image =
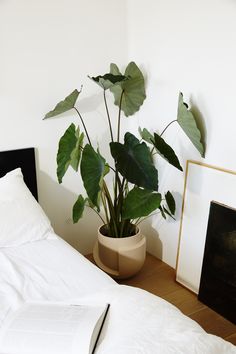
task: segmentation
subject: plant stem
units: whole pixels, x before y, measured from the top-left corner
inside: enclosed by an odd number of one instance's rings
[[[140,217],[137,219],[136,220],[134,224],[137,225],[138,225],[141,220],[141,217]]]
[[[117,169],[113,172],[115,172],[115,177],[114,192],[115,190],[114,195],[114,200],[117,201],[118,191],[119,188],[119,193],[123,193],[122,191],[123,189],[122,184],[120,179],[118,170]],[[124,177],[123,178],[124,180]]]
[[[164,129],[160,135],[161,136],[162,136],[169,126],[174,123],[178,121],[176,119],[172,121],[164,128]],[[153,156],[158,152],[153,153],[153,152],[155,148],[154,146],[151,151],[151,155]]]
[[[123,235],[124,227],[124,223],[125,225],[124,221],[121,222],[120,233],[120,237],[124,236]]]
[[[104,209],[105,214],[106,222],[103,223],[108,225],[107,226],[108,228],[110,227],[109,222],[109,217],[107,209],[107,205],[105,197],[105,195],[104,191],[102,191],[101,196],[102,202]]]
[[[108,120],[110,132],[112,142],[114,141],[113,136],[112,127],[109,113],[106,97],[106,93],[105,88],[103,93],[105,106]]]
[[[125,219],[127,220],[123,220],[121,224],[120,237],[127,236],[129,235],[130,231],[130,219]]]
[[[116,191],[115,202],[115,208],[117,220],[117,224],[119,225],[119,236],[122,237],[123,224],[122,221],[122,211],[124,191],[123,189],[124,187],[124,183],[125,179],[123,176],[123,180],[122,183],[119,176],[117,172],[117,183],[116,187],[118,187],[119,191]]]
[[[160,135],[161,137],[167,129],[172,123],[177,122],[176,118],[175,120],[171,121],[165,128]]]
[[[112,220],[114,229],[115,237],[118,237],[118,233],[116,221],[116,215],[112,201],[108,188],[105,182],[103,182],[104,194],[107,200],[109,210],[110,214],[110,220],[111,222]]]
[[[74,108],[79,116],[83,126],[88,140],[90,145],[92,146],[88,133],[88,132],[85,125],[84,121],[80,113],[76,107],[74,105],[73,109]]]
[[[121,113],[121,108],[122,102],[124,91],[124,89],[121,94],[119,106],[118,122],[117,133],[117,142],[119,142],[120,136],[120,129]]]
[[[160,214],[160,211],[149,215],[145,217],[142,217],[138,218],[136,222],[135,221],[135,225],[138,225],[142,222],[148,218],[153,216],[156,215]]]
[[[116,172],[116,171],[111,165],[107,164],[110,169],[114,172]]]
[[[117,205],[118,195],[118,188],[119,190],[119,194],[122,195],[123,185],[121,188],[121,183],[119,177],[117,168],[115,165],[115,175],[114,194],[114,213],[116,217],[116,222],[115,220],[117,226],[120,222],[119,218],[120,212],[120,207],[119,202]],[[118,118],[117,135],[117,142],[119,142],[120,138],[120,132],[121,114],[121,108],[124,91],[123,89],[120,97],[119,108]],[[121,227],[120,231],[122,230],[122,226],[124,225],[121,225]],[[117,237],[122,235],[119,234]]]
[[[89,205],[87,205],[85,206],[91,209],[96,213],[103,223],[104,224],[106,224],[106,222],[98,212],[93,208]]]

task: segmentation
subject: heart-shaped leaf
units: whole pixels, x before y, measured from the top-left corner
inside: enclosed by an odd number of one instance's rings
[[[156,133],[154,133],[154,141],[152,141],[153,144],[156,149],[156,150],[160,156],[161,156],[166,160],[172,165],[181,171],[183,171],[183,170],[179,162],[178,158],[175,153],[173,149],[169,146],[161,136]]]
[[[130,133],[125,133],[125,140],[124,144],[114,142],[110,144],[111,153],[116,163],[116,166],[121,175],[127,179],[131,183],[149,190],[154,191],[158,191],[158,173],[153,163],[150,152],[145,142],[139,144],[139,140],[135,136]]]
[[[77,200],[73,207],[73,223],[77,223],[81,217],[82,217],[85,205],[87,199],[86,198],[84,199],[82,195],[79,195]]]
[[[120,107],[120,101],[122,96],[121,109],[127,117],[132,115],[138,111],[143,102],[146,97],[144,81],[144,78],[142,73],[138,67],[134,62],[130,62],[126,68],[124,76],[129,79],[122,81],[119,85],[115,85],[110,88],[110,90],[113,94],[115,99],[114,104]],[[110,69],[111,74],[116,75],[122,75],[118,68],[115,64],[111,64]]]
[[[140,217],[147,216],[152,212],[158,208],[159,208],[161,201],[161,195],[160,193],[156,193],[149,190],[143,189],[137,188],[139,187],[134,187],[127,195],[124,201],[122,213],[122,218],[125,219],[136,219]]]
[[[58,103],[53,110],[49,112],[45,115],[44,119],[56,116],[65,112],[68,111],[73,108],[79,95],[81,91],[78,91],[76,88],[74,91],[63,100]]]
[[[163,207],[163,212],[169,216],[174,220],[176,219],[172,216],[172,215],[169,210],[168,211],[164,205]],[[162,216],[163,216],[163,215],[162,214]]]
[[[79,126],[75,132],[75,135],[77,139],[76,145],[74,150],[72,151],[71,156],[71,160],[70,164],[73,169],[77,172],[81,156],[81,153],[83,145],[84,134],[83,131],[80,135],[80,133]]]
[[[75,125],[72,123],[65,132],[59,141],[59,145],[57,155],[57,175],[59,183],[61,183],[63,178],[67,170],[70,165],[77,171],[81,153],[81,149],[83,141],[84,134],[79,132],[79,127],[76,131]]]
[[[162,206],[159,206],[159,209],[163,218],[166,219],[166,216]]]
[[[81,164],[81,174],[84,185],[88,196],[93,204],[99,209],[99,197],[102,185],[102,181],[105,174],[108,172],[107,165],[104,158],[100,154],[100,153],[95,151],[91,145],[87,144],[83,150]]]
[[[183,101],[183,94],[179,92],[178,110],[177,117],[177,121],[181,127],[192,143],[194,145],[201,155],[203,157],[204,157],[204,152],[205,154],[204,147],[201,141],[201,133],[197,126],[196,121],[191,111],[189,110],[187,105]]]
[[[125,80],[127,80],[127,77],[124,76],[119,74],[118,75],[114,75],[110,73],[108,73],[102,76],[100,75],[96,77],[88,77],[92,80],[105,90],[109,89],[110,88],[114,85],[120,83]]]
[[[169,190],[165,195],[166,202],[171,213],[173,216],[175,213],[176,207],[175,200],[173,196]]]
[[[139,132],[142,139],[149,143],[153,144],[154,138],[154,136],[145,128],[142,130],[139,126]]]

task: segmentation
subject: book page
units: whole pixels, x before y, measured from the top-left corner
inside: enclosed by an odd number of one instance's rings
[[[77,353],[90,354],[89,348],[93,348],[94,343],[90,344],[93,331],[99,319],[104,313],[106,306],[70,305],[43,303],[26,303],[8,320],[3,331],[2,337],[0,339],[0,352],[15,354],[70,354]]]

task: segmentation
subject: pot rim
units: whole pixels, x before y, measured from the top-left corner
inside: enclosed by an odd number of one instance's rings
[[[125,236],[119,237],[114,237],[107,235],[105,235],[105,234],[101,232],[101,229],[107,225],[108,224],[103,224],[99,226],[98,231],[102,237],[103,236],[111,239],[121,239],[128,238],[136,236],[140,233],[140,228],[134,224],[130,223],[133,225],[134,225],[136,232],[132,235]]]

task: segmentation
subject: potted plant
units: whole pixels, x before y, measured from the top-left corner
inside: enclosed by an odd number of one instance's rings
[[[99,85],[102,91],[110,137],[109,150],[114,164],[108,164],[98,147],[94,145],[83,118],[76,102],[82,91],[75,90],[62,101],[57,104],[54,109],[46,114],[45,118],[53,117],[73,109],[78,116],[80,123],[77,127],[72,123],[60,139],[57,156],[57,176],[60,184],[69,166],[80,172],[87,195],[85,196],[79,195],[73,207],[73,222],[76,223],[82,217],[85,206],[93,209],[100,218],[102,222],[97,243],[94,250],[94,257],[99,266],[115,277],[127,277],[139,270],[145,260],[145,237],[139,232],[138,223],[158,209],[164,218],[169,217],[174,218],[175,210],[175,199],[169,190],[162,196],[158,189],[158,171],[154,162],[153,155],[158,154],[173,166],[182,171],[179,160],[171,146],[164,140],[163,135],[170,124],[177,122],[203,157],[204,147],[201,141],[201,134],[197,126],[195,118],[184,102],[182,92],[179,96],[177,118],[166,127],[161,134],[156,132],[152,133],[145,128],[139,128],[139,138],[127,131],[121,138],[121,119],[123,114],[127,117],[132,116],[138,111],[146,98],[144,77],[141,71],[134,62],[129,62],[123,75],[115,64],[110,64],[110,72],[96,77],[89,77],[93,82]],[[107,91],[114,95],[114,103],[118,108],[116,121],[111,120],[107,99]],[[107,182],[107,174],[113,174],[113,182],[110,186]],[[119,250],[114,250],[114,242]],[[134,238],[134,246],[130,244]],[[124,246],[123,242],[129,244]],[[111,252],[107,256],[107,251]]]

